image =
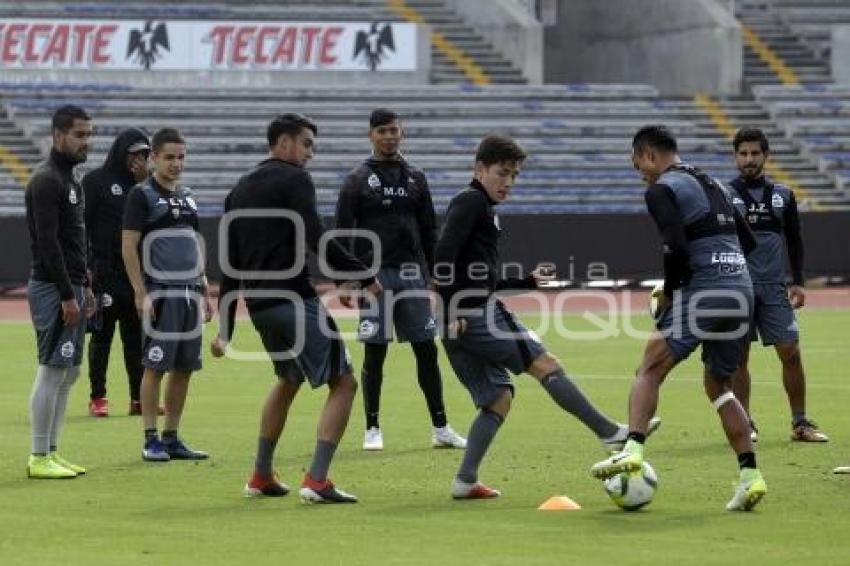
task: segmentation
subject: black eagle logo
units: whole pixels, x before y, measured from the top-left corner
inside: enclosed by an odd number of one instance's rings
[[[166,51],[170,50],[166,24],[162,22],[155,26],[151,20],[145,21],[144,30],[133,29],[130,33],[126,58],[133,57],[134,61],[143,66],[145,70],[149,70],[154,62],[162,56],[161,48]]]
[[[371,24],[370,32],[362,31],[357,32],[353,57],[355,60],[362,54],[363,58],[371,71],[375,70],[387,55],[387,51],[395,51],[394,39],[391,25],[388,22],[379,28],[380,24],[377,22]]]

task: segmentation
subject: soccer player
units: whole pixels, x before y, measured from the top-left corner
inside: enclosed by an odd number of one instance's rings
[[[733,201],[755,234],[758,246],[747,258],[748,268],[754,284],[755,304],[752,337],[753,342],[760,336],[764,346],[774,346],[782,367],[783,382],[791,409],[791,440],[803,442],[827,442],[828,438],[806,415],[806,385],[799,344],[798,326],[793,311],[805,305],[805,297],[802,267],[803,249],[796,199],[790,187],[775,183],[764,175],[764,167],[769,155],[769,141],[760,129],[745,128],[738,131],[733,140],[735,160],[740,175],[730,183],[735,192]],[[741,366],[733,379],[733,390],[750,417],[752,439],[757,440],[757,430],[752,418],[749,406],[751,383],[748,361],[750,347],[748,342],[745,348]],[[791,285],[786,287],[786,257],[790,259]]]
[[[434,342],[436,327],[428,294],[428,278],[433,266],[433,251],[436,238],[436,219],[427,180],[423,172],[409,163],[400,153],[403,131],[399,116],[391,110],[380,108],[372,112],[369,121],[369,138],[373,149],[372,156],[346,176],[340,192],[336,212],[336,228],[370,231],[377,237],[381,248],[373,250],[364,238],[351,238],[355,255],[368,265],[377,253],[380,270],[378,276],[384,290],[378,303],[361,305],[358,339],[364,343],[364,360],[361,375],[366,422],[363,446],[364,450],[382,450],[384,445],[379,420],[379,409],[384,364],[394,325],[400,342],[410,342],[416,361],[418,383],[425,397],[433,428],[431,438],[433,447],[465,448],[467,442],[448,425],[443,397],[437,347]]]
[[[347,424],[357,385],[352,373],[349,354],[333,320],[324,308],[311,283],[306,264],[306,249],[317,252],[337,272],[361,272],[360,283],[367,293],[377,296],[382,288],[374,277],[364,273],[367,268],[331,238],[324,250],[318,250],[324,229],[316,207],[316,191],[306,165],[313,156],[317,125],[301,114],[283,114],[274,118],[266,129],[270,155],[240,179],[225,200],[226,256],[220,292],[220,330],[211,347],[214,356],[222,356],[232,335],[236,304],[234,292],[241,288],[252,322],[273,362],[279,380],[269,393],[263,409],[254,471],[243,492],[247,496],[285,496],[290,489],[279,480],[273,466],[273,456],[291,405],[305,379],[314,389],[327,384],[329,393],[319,418],[316,447],[310,467],[303,480],[300,491],[301,500],[308,503],[354,503],[358,498],[336,487],[328,476],[330,464]]]
[[[632,388],[629,405],[629,439],[622,451],[592,466],[593,475],[601,479],[641,469],[648,422],[656,410],[660,387],[669,372],[702,343],[705,392],[717,411],[728,440],[737,456],[740,469],[740,482],[726,508],[730,510],[751,510],[766,493],[766,485],[757,466],[746,413],[731,389],[731,379],[741,360],[748,335],[753,299],[752,283],[748,274],[745,256],[755,245],[754,237],[731,201],[731,196],[721,184],[678,158],[676,139],[666,127],[653,125],[642,128],[634,135],[632,161],[648,187],[645,196],[648,209],[662,237],[664,248],[664,293],[658,308],[656,330],[649,339]]]
[[[86,174],[82,181],[86,201],[85,220],[91,258],[92,287],[98,301],[100,315],[93,326],[88,348],[90,392],[89,415],[96,417],[106,417],[109,413],[106,386],[107,370],[112,341],[116,326],[120,322],[120,334],[123,347],[124,364],[129,383],[130,399],[129,414],[141,415],[140,388],[143,371],[142,360],[142,328],[135,306],[133,290],[125,272],[121,248],[121,234],[125,204],[130,190],[147,177],[147,165],[150,148],[148,137],[140,130],[131,128],[121,132],[116,138],[103,165]]]
[[[163,128],[155,133],[152,139],[153,174],[129,193],[124,216],[122,236],[122,252],[127,275],[133,288],[136,309],[145,324],[146,333],[142,361],[145,368],[141,384],[140,395],[144,434],[143,461],[166,462],[172,459],[202,460],[208,457],[206,453],[191,449],[177,435],[192,373],[201,369],[201,320],[209,321],[214,311],[208,293],[204,264],[197,233],[199,229],[197,209],[191,190],[178,184],[185,164],[186,144],[181,134],[173,128]],[[165,416],[161,440],[158,434],[157,419],[162,378],[169,373],[164,395]],[[140,261],[140,248],[144,248],[145,266]]]
[[[78,376],[83,354],[85,323],[81,316],[81,308],[87,317],[94,313],[94,299],[87,276],[84,216],[84,194],[73,173],[74,166],[86,161],[92,128],[91,117],[81,108],[70,104],[57,109],[52,118],[52,147],[49,157],[35,168],[26,188],[25,196],[26,216],[31,242],[32,266],[28,289],[28,300],[37,340],[38,365],[30,400],[32,436],[32,451],[28,461],[27,471],[29,478],[50,479],[74,478],[85,473],[85,469],[64,459],[57,453],[58,439],[64,419],[69,392]]]
[[[447,331],[443,338],[443,344],[450,362],[461,383],[466,387],[479,411],[471,426],[463,459],[452,486],[451,493],[454,499],[486,499],[500,496],[500,492],[479,482],[478,473],[481,462],[511,408],[514,389],[508,370],[516,374],[525,372],[535,378],[561,408],[575,416],[594,432],[608,450],[621,448],[628,432],[626,427],[611,420],[597,410],[567,375],[559,363],[534,334],[526,329],[494,294],[496,290],[517,289],[534,289],[542,282],[553,279],[552,270],[539,266],[523,279],[503,279],[499,276],[498,246],[501,230],[495,208],[507,199],[527,153],[507,136],[489,135],[481,141],[475,158],[474,177],[470,185],[451,199],[442,233],[435,250],[435,285],[441,299]]]

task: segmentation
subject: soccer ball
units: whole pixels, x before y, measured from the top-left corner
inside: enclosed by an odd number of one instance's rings
[[[659,302],[662,296],[663,296],[664,286],[663,282],[657,284],[650,293],[649,297],[648,306],[650,315],[653,319],[657,319],[659,314],[658,309]]]
[[[648,462],[643,462],[641,471],[620,473],[604,481],[604,488],[610,499],[619,507],[628,511],[635,511],[649,504],[653,499],[657,486],[657,476],[654,470]]]

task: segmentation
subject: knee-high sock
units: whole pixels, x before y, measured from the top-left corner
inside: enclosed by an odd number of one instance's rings
[[[545,376],[541,383],[548,393],[559,406],[577,418],[590,429],[600,438],[609,438],[618,432],[620,428],[619,424],[611,420],[599,411],[570,379],[566,375],[562,369]]]
[[[447,421],[443,397],[441,377],[438,362],[438,351],[436,345],[433,341],[411,343],[416,360],[418,383],[425,397],[433,427],[446,427]]]
[[[30,404],[32,445],[32,454],[46,455],[49,451],[51,426],[55,410],[57,396],[66,372],[66,368],[57,368],[39,364],[31,393]]]
[[[64,421],[67,403],[70,391],[79,376],[79,366],[73,366],[66,369],[64,378],[60,386],[56,400],[53,418],[51,422],[49,438],[49,451],[55,451],[58,445],[58,440]]]
[[[380,398],[383,375],[383,367],[388,348],[388,344],[371,344],[367,343],[364,347],[364,359],[361,379],[363,391],[364,407],[366,415],[366,428],[379,427],[379,420]]]
[[[471,425],[462,462],[457,474],[458,479],[467,483],[475,483],[478,478],[478,469],[488,449],[504,420],[499,414],[482,408],[478,415]]]

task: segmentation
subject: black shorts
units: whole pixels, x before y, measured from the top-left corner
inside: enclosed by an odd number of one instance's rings
[[[339,337],[337,326],[317,297],[295,302],[283,303],[251,313],[251,320],[272,360],[276,375],[293,383],[301,383],[306,379],[314,389],[337,377],[352,372],[351,359],[343,340]]]
[[[661,315],[655,327],[662,333],[677,362],[684,360],[702,343],[702,360],[711,374],[722,379],[731,377],[739,366],[750,335],[750,320],[753,310],[753,295],[750,287],[723,289],[684,289],[675,293],[672,303]]]
[[[393,341],[393,326],[399,342],[415,342],[432,341],[436,336],[436,323],[432,312],[426,281],[419,270],[418,277],[406,277],[406,272],[394,267],[383,267],[379,272],[377,277],[383,287],[383,292],[375,299],[361,300],[360,319],[357,336],[359,342],[377,344],[385,344]]]
[[[544,353],[546,349],[536,334],[529,330],[499,301],[491,301],[484,307],[481,316],[465,316],[466,330],[457,339],[443,338],[444,349],[458,378],[470,394],[476,407],[488,406],[496,400],[507,387],[513,394],[514,386],[507,371],[517,374],[527,371],[535,359]]]
[[[86,322],[82,312],[78,325],[68,327],[64,325],[60,296],[56,285],[49,282],[30,280],[28,284],[28,301],[32,320],[36,335],[39,364],[52,367],[65,368],[80,365],[82,361],[86,326]],[[84,287],[74,285],[73,290],[80,310],[85,311]]]
[[[169,286],[149,285],[147,294],[151,297],[155,316],[153,321],[142,321],[145,333],[142,365],[161,373],[174,370],[189,372],[200,370],[202,366],[202,347],[203,311],[202,306],[203,296],[197,286]]]

